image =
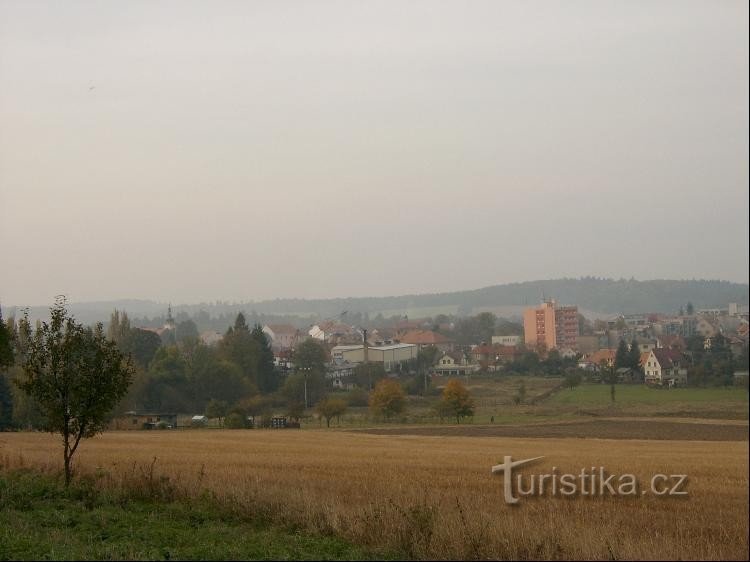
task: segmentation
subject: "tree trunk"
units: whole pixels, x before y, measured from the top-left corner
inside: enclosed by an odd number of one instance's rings
[[[66,432],[64,435],[64,463],[65,483],[65,487],[68,488],[71,480],[71,457],[69,443],[69,436]]]

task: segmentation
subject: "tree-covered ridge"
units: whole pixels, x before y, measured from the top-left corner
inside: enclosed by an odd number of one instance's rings
[[[202,327],[201,314],[213,320],[224,316],[226,321],[218,321],[219,326],[229,326],[238,312],[248,311],[255,322],[267,323],[283,320],[283,315],[312,316],[325,318],[338,316],[344,311],[374,315],[388,311],[438,307],[453,307],[453,312],[464,315],[471,314],[474,308],[535,305],[542,297],[553,298],[562,303],[576,304],[582,309],[607,314],[649,312],[676,313],[687,302],[692,302],[696,309],[726,307],[729,302],[748,304],[748,284],[714,280],[650,280],[646,281],[584,277],[531,281],[492,286],[474,290],[402,296],[317,299],[280,299],[231,303],[219,301],[177,306],[176,310],[191,317]],[[132,319],[147,317],[155,320],[165,313],[165,303],[140,300],[122,300],[91,303],[70,304],[71,311],[85,323],[106,321],[114,308],[128,311]],[[30,318],[40,317],[48,311],[45,307],[31,307]],[[15,311],[6,309],[6,315]]]

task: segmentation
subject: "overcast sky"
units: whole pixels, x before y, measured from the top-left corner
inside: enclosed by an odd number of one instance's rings
[[[636,278],[709,278],[748,282],[748,10],[746,1],[430,2],[227,2],[207,1],[49,2],[0,0],[0,299],[5,305],[47,304],[60,292],[74,301],[143,297],[172,302],[420,293],[470,288],[515,281],[589,275]]]

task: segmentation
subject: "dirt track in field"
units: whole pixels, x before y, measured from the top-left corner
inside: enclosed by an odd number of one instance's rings
[[[474,437],[574,438],[619,439],[674,440],[718,441],[748,441],[748,424],[719,424],[697,423],[654,420],[616,420],[608,419],[569,422],[517,425],[454,425],[423,427],[401,427],[352,430],[377,435],[461,436]]]

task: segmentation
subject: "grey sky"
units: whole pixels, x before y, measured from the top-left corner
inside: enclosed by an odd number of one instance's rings
[[[0,240],[2,244],[1,301],[7,304],[46,304],[59,292],[75,301],[130,297],[189,302],[205,300],[402,294],[470,288],[512,281],[582,275],[648,278],[717,278],[748,282],[748,7],[742,1],[438,2],[14,2],[0,0]]]

